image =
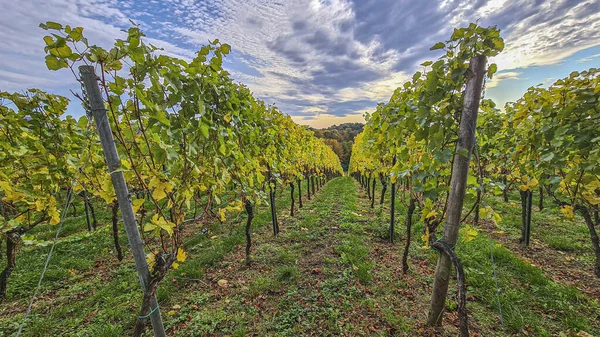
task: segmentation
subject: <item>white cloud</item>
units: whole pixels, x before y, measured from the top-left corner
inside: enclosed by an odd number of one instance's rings
[[[53,92],[60,91],[65,95],[68,88],[78,90],[79,86],[70,71],[64,70],[56,72],[50,71],[46,68],[44,59],[45,55],[43,37],[50,33],[38,27],[41,22],[54,21],[73,26],[79,26],[84,27],[84,34],[91,43],[107,48],[111,46],[116,38],[124,38],[126,34],[121,31],[121,27],[127,27],[131,25],[128,16],[116,8],[132,6],[130,1],[121,2],[114,0],[101,1],[61,0],[45,1],[41,0],[27,1],[9,1],[1,0],[3,9],[0,13],[0,38],[3,42],[0,46],[0,54],[3,62],[0,66],[0,90],[11,91],[17,91],[32,87],[36,87]],[[193,53],[168,42],[156,39],[148,38],[148,42],[165,49],[164,54],[181,57],[192,57]]]
[[[583,1],[576,5],[571,6],[564,1],[558,1],[546,2],[537,13],[511,26],[509,34],[504,36],[506,43],[506,49],[492,61],[497,62],[499,70],[505,70],[556,64],[577,52],[600,44],[600,11],[589,13],[589,6],[593,5],[596,0]],[[555,8],[560,6],[569,6],[568,10],[560,17],[552,15]]]
[[[492,79],[488,83],[487,81],[486,87],[487,89],[497,87],[500,81],[505,80],[512,80],[519,79],[519,75],[523,74],[521,73],[523,72],[502,72],[494,75]]]

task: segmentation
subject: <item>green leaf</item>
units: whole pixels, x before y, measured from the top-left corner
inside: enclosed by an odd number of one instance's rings
[[[494,45],[498,51],[502,51],[503,50],[505,45],[504,44],[504,40],[502,38],[498,38],[494,40]]]
[[[487,72],[489,78],[492,79],[493,75],[496,73],[497,69],[497,65],[494,63],[493,63],[489,65]]]
[[[209,136],[209,125],[202,123],[200,126],[200,131],[203,137],[208,138]]]
[[[550,161],[554,158],[555,154],[551,152],[541,156],[540,159],[540,160],[545,162]]]
[[[221,47],[222,52],[226,55],[230,53],[231,49],[231,46],[228,44],[223,44]]]
[[[463,37],[464,35],[464,30],[462,29],[457,29],[455,28],[453,33],[451,37],[451,40],[457,40]]]
[[[53,44],[54,43],[54,39],[50,36],[44,36],[43,40],[45,41],[46,45],[48,45],[48,46]]]
[[[83,36],[82,31],[83,33],[83,28],[81,27],[77,27],[73,29],[70,34],[69,34],[74,41],[79,41],[81,40]]]
[[[57,70],[68,67],[68,64],[64,61],[59,59],[55,56],[51,55],[47,55],[45,58],[46,65],[49,70]]]
[[[157,121],[166,126],[168,126],[170,125],[170,121],[165,111],[161,110],[152,110],[154,111],[150,114],[153,119],[154,117]]]
[[[72,54],[72,50],[67,44],[54,48],[49,49],[50,54],[56,56],[56,57],[67,58]]]
[[[437,43],[430,48],[430,50],[436,50],[445,48],[446,45],[444,43],[440,42]]]
[[[138,47],[140,43],[140,39],[137,37],[131,37],[129,40],[129,46],[132,47]]]
[[[47,21],[45,25],[48,29],[51,29],[60,30],[64,27],[60,24],[55,22],[49,21]]]
[[[221,144],[218,149],[218,152],[222,155],[226,155],[227,148],[226,147],[224,144]]]

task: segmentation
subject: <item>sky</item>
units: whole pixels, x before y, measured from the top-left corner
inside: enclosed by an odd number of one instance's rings
[[[347,122],[364,122],[363,114],[374,109],[379,102],[387,102],[395,89],[409,79],[423,61],[437,59],[439,53],[428,50],[432,45],[449,37],[454,27],[462,27],[477,20],[481,26],[498,25],[505,40],[505,51],[490,61],[498,64],[498,71],[493,80],[487,83],[486,96],[501,106],[522,96],[528,87],[541,84],[546,86],[576,70],[600,67],[600,0],[491,0],[245,0],[153,0],[149,1],[117,0],[0,0],[0,91],[20,91],[33,87],[74,98],[69,90],[80,90],[69,70],[54,72],[46,70],[42,39],[46,32],[38,27],[40,22],[52,21],[82,27],[90,43],[108,47],[117,38],[125,38],[122,30],[131,26],[130,19],[139,24],[148,37],[146,41],[164,49],[166,54],[190,60],[201,46],[216,38],[233,47],[224,64],[234,79],[247,85],[257,97],[269,104],[275,104],[297,122],[319,128]],[[73,102],[67,113],[80,116],[83,110]]]

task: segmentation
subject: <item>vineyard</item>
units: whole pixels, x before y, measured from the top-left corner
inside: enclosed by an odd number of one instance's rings
[[[429,61],[373,112],[366,114],[364,130],[354,138],[347,174],[337,154],[348,153],[337,141],[324,141],[274,106],[257,99],[246,85],[236,83],[222,65],[232,47],[214,39],[188,61],[169,56],[150,43],[136,25],[106,50],[85,38],[84,29],[47,21],[39,27],[49,34],[44,38],[47,69],[70,73],[82,86],[72,94],[87,115],[77,119],[67,114],[68,98],[34,89],[18,93],[0,92],[0,243],[0,334],[7,336],[367,336],[600,336],[600,244],[597,232],[600,222],[600,69],[573,73],[548,87],[531,87],[520,99],[501,108],[485,95],[486,84],[499,69],[487,59],[501,54],[505,44],[498,29],[471,24],[430,48],[444,53],[435,61]]]

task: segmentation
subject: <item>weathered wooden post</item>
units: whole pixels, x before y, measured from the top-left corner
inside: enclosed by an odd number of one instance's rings
[[[111,178],[118,202],[127,235],[130,248],[134,257],[135,268],[136,268],[143,291],[146,292],[150,277],[149,268],[146,261],[144,249],[144,243],[141,239],[132,206],[130,196],[123,172],[119,170],[120,166],[120,159],[119,157],[103,100],[97,81],[98,79],[94,71],[93,66],[84,65],[79,67],[80,74],[86,93],[89,102],[89,106],[93,115],[102,146],[105,159]],[[155,337],[165,337],[165,332],[158,304],[154,294],[151,300],[152,311],[150,317]]]
[[[486,56],[477,56],[470,59],[469,72],[464,97],[464,104],[460,124],[459,137],[457,141],[453,165],[448,204],[443,233],[441,241],[449,247],[454,247],[457,240],[467,182],[471,153],[473,148],[484,75],[486,70]],[[436,269],[428,319],[428,325],[435,326],[442,324],[443,310],[445,305],[452,262],[448,255],[440,252]],[[461,336],[465,336],[463,329],[461,329]]]
[[[390,219],[389,236],[390,243],[394,243],[394,238],[395,214],[395,210],[396,188],[396,184],[394,180],[391,185],[391,200]],[[392,162],[392,166],[396,165],[396,155],[394,154]]]

